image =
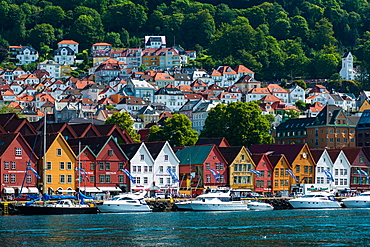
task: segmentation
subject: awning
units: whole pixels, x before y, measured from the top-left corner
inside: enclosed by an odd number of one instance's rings
[[[19,187],[19,193],[22,194],[28,193],[28,189],[24,187],[23,186],[22,191]]]
[[[7,187],[9,188],[4,188],[3,190],[5,194],[14,194],[15,192],[14,188],[11,188]]]
[[[79,191],[83,191],[91,193],[98,193],[103,191],[98,188],[94,187],[83,187],[79,189],[81,190]]]
[[[99,187],[100,190],[105,192],[106,191],[122,191],[120,188],[116,187]]]
[[[28,193],[36,194],[40,193],[39,192],[38,188],[34,187],[28,187]]]

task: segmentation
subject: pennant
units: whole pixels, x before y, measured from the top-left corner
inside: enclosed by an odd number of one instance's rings
[[[214,169],[209,169],[208,168],[209,172],[210,170],[216,180],[217,183],[219,181],[220,173],[220,172]]]
[[[334,181],[334,179],[332,173],[328,170],[324,170],[324,172],[328,179],[332,181],[333,183]]]
[[[31,170],[38,179],[42,179],[41,178],[37,172],[36,173],[36,169],[35,171],[32,167],[27,167],[27,170]]]
[[[251,169],[247,170],[257,175],[257,177],[262,177],[263,175],[261,172],[254,169]]]
[[[80,177],[82,177],[82,181],[85,181],[85,177],[89,182],[90,180],[87,174],[87,173],[84,169],[80,168],[76,168],[75,170],[80,172],[80,175],[85,175]]]
[[[294,180],[298,183],[298,181],[294,174],[292,170],[288,169],[286,169],[286,170]]]
[[[135,179],[127,169],[120,169],[120,171],[124,172],[129,178],[134,185],[136,183],[135,180]]]
[[[369,179],[368,172],[367,174],[364,170],[360,170],[365,176],[368,181]]]
[[[170,174],[172,178],[175,183],[178,183],[179,181],[176,174],[175,173],[171,168],[168,168],[167,170],[169,174]]]

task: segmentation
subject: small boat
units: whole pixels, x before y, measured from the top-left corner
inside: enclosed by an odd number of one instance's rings
[[[293,208],[298,209],[311,209],[330,208],[341,208],[341,206],[339,202],[335,200],[334,195],[330,193],[324,192],[312,192],[308,194],[307,194],[302,197],[294,199],[292,199],[288,201]]]
[[[99,211],[103,213],[112,213],[135,212],[150,212],[152,211],[148,204],[145,202],[144,197],[142,194],[138,193],[139,194],[131,193],[127,193],[123,194],[117,195],[110,199],[105,201],[103,201],[103,203],[99,205],[98,206]]]
[[[85,204],[75,204],[72,200],[68,199],[64,199],[52,204],[34,204],[17,206],[21,214],[28,215],[50,215],[73,214],[95,214],[98,212],[96,206],[92,204],[89,205]]]
[[[260,211],[265,210],[263,211],[268,210],[273,210],[274,208],[271,204],[257,201],[247,201],[248,208],[251,210],[256,210]]]
[[[345,207],[350,208],[370,208],[370,191],[369,191],[361,193],[357,196],[349,198],[343,199],[342,201]]]
[[[249,210],[248,206],[246,201],[242,201],[240,200],[236,201],[232,200],[232,198],[230,194],[230,192],[219,192],[215,191],[217,192],[212,192],[205,194],[200,195],[194,200],[190,203],[192,210],[197,211],[245,211]]]

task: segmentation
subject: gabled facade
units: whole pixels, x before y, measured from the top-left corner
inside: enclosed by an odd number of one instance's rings
[[[259,172],[260,174],[259,176],[250,172],[250,174],[253,174],[254,180],[254,191],[263,195],[267,195],[270,196],[272,192],[273,172],[274,168],[269,159],[268,158],[266,153],[262,154],[253,154],[252,157],[253,161],[255,165],[255,168],[251,168]]]
[[[351,165],[347,157],[343,151],[344,150],[336,149],[329,149],[327,150],[333,164],[333,168],[334,169],[330,170],[333,176],[334,180],[334,182],[329,181],[331,180],[326,179],[326,182],[329,182],[331,186],[328,187],[335,189],[333,190],[339,192],[343,190],[347,190],[350,186],[351,176]]]
[[[167,169],[172,169],[173,173],[176,174],[178,180],[180,181],[179,176],[179,162],[180,162],[178,158],[167,141],[164,142],[146,142],[145,144],[153,158],[154,162],[153,173],[154,171],[153,177],[152,184],[158,186],[162,191],[166,191],[168,195],[169,194],[176,193],[179,191],[179,182],[175,181]]]
[[[249,171],[251,169],[255,169],[255,165],[248,151],[244,146],[238,147],[218,147],[223,156],[228,162],[229,176],[228,181],[229,179],[229,185],[231,189],[250,189],[252,192],[255,188],[254,174]]]
[[[201,193],[206,188],[216,188],[220,186],[225,186],[229,184],[228,178],[227,163],[218,148],[214,145],[207,145],[203,146],[190,146],[175,152],[180,161],[180,187],[181,193],[192,194]],[[214,171],[215,175],[211,172],[210,168]]]
[[[350,175],[351,179],[350,184],[350,188],[353,190],[369,190],[370,188],[370,182],[366,177],[365,175],[361,173],[361,170],[366,172],[368,175],[370,171],[370,159],[368,156],[361,147],[357,147],[359,148],[343,148],[342,150],[347,158],[351,166]],[[339,183],[341,182],[340,180]]]
[[[327,188],[329,191],[333,191],[335,189],[334,184],[327,176],[324,171],[328,171],[332,174],[334,179],[334,164],[337,160],[337,159],[339,152],[332,152],[335,150],[321,149],[311,149],[311,153],[316,163],[315,174],[315,180],[313,188],[317,188],[315,189],[320,190]]]
[[[26,141],[20,133],[9,133],[7,134],[0,134],[0,183],[0,197],[12,196],[17,195],[20,193],[38,193],[39,181],[32,171],[26,169],[28,167],[32,168],[38,171],[37,166],[38,156],[34,152],[31,147]],[[22,183],[24,180],[23,189],[21,190]]]
[[[291,190],[292,192],[292,186],[295,182],[288,172],[289,168],[291,171],[291,166],[286,157],[284,154],[279,154],[275,155],[271,154],[264,154],[265,156],[273,167],[273,172],[272,193],[274,195],[288,195]]]

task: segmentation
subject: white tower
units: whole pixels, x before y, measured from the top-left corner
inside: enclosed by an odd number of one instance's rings
[[[347,52],[343,55],[342,60],[342,67],[340,71],[340,76],[345,80],[354,80],[355,75],[353,69],[353,57],[351,53],[352,52]]]

